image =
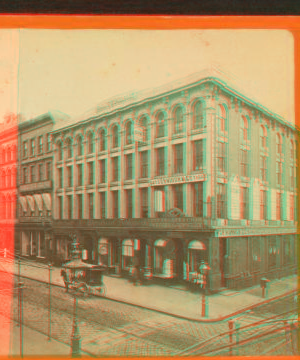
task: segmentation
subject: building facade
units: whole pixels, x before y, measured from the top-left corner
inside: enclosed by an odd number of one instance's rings
[[[208,287],[213,292],[225,287],[232,288],[254,285],[263,277],[283,277],[297,270],[296,221],[296,206],[297,198],[296,177],[298,136],[294,127],[275,114],[238,92],[219,76],[208,74],[196,79],[187,79],[147,93],[139,93],[124,97],[120,97],[99,105],[94,111],[79,119],[56,122],[51,132],[53,151],[52,184],[52,210],[53,220],[49,226],[49,236],[44,248],[64,261],[68,258],[72,238],[75,233],[82,245],[84,260],[106,266],[109,272],[125,276],[137,265],[148,280],[191,284],[202,260],[209,264]],[[20,187],[20,198],[32,196],[38,203],[36,190]],[[31,241],[27,234],[26,244]],[[48,187],[44,192],[50,194]],[[22,135],[22,144],[26,137]]]

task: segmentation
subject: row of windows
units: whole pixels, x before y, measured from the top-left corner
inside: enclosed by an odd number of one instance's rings
[[[51,162],[46,162],[48,163],[41,163],[37,165],[32,165],[28,167],[23,167],[23,169],[22,180],[23,184],[32,183],[47,180],[51,180]]]
[[[9,147],[5,149],[2,149],[1,154],[1,160],[2,164],[6,163],[7,162],[16,161],[17,159],[17,153],[16,146],[14,145],[11,147]]]
[[[43,154],[44,152],[48,152],[52,150],[51,143],[51,138],[50,134],[47,134],[46,139],[46,146],[44,150],[44,136],[42,135],[37,138],[34,138],[29,140],[23,141],[22,146],[22,156],[23,158],[27,158],[28,156],[32,157],[34,156]],[[37,152],[36,150],[37,147]]]

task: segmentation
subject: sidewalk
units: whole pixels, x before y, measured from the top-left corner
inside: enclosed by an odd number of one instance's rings
[[[109,276],[104,276],[104,282],[107,288],[106,297],[112,300],[119,301],[183,318],[205,322],[220,321],[234,316],[241,312],[252,308],[260,304],[285,295],[297,290],[297,277],[296,275],[278,280],[272,280],[270,283],[268,299],[262,298],[262,291],[259,285],[242,291],[226,290],[216,294],[207,296],[208,309],[208,317],[204,318],[201,314],[202,304],[202,296],[191,292],[154,284],[153,285],[135,286],[127,280],[121,278]],[[34,262],[30,263],[21,262],[21,276],[48,283],[49,281],[49,271],[47,267]],[[12,261],[1,257],[0,260],[0,271],[4,271],[18,273],[18,264],[13,265]],[[52,284],[64,287],[64,283],[60,274],[60,268],[54,267],[51,273]]]

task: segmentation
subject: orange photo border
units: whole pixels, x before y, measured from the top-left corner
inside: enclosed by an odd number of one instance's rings
[[[279,29],[288,30],[293,34],[294,38],[295,78],[295,123],[300,129],[300,22],[300,16],[201,16],[145,15],[67,15],[14,15],[0,14],[0,29],[26,28],[29,29],[138,29],[151,30],[194,29]],[[263,356],[264,360],[270,360],[274,358],[270,356]],[[110,358],[111,359],[128,359],[128,357]],[[210,359],[220,359],[220,357],[210,357]],[[156,357],[165,360],[169,357]],[[282,360],[291,356],[281,357]],[[297,175],[299,180],[299,167]],[[255,357],[250,358],[259,359],[259,356]],[[61,357],[53,357],[53,359],[58,359]],[[189,359],[196,359],[196,357],[190,357]],[[299,197],[298,195],[298,209],[299,207]],[[239,358],[237,357],[231,357],[229,359]]]

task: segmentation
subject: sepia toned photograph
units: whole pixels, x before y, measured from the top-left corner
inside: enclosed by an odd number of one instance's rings
[[[0,325],[0,356],[40,356],[80,357],[219,356],[298,355],[298,308],[297,185],[299,129],[295,124],[295,90],[294,37],[285,30],[82,30],[0,29]]]

